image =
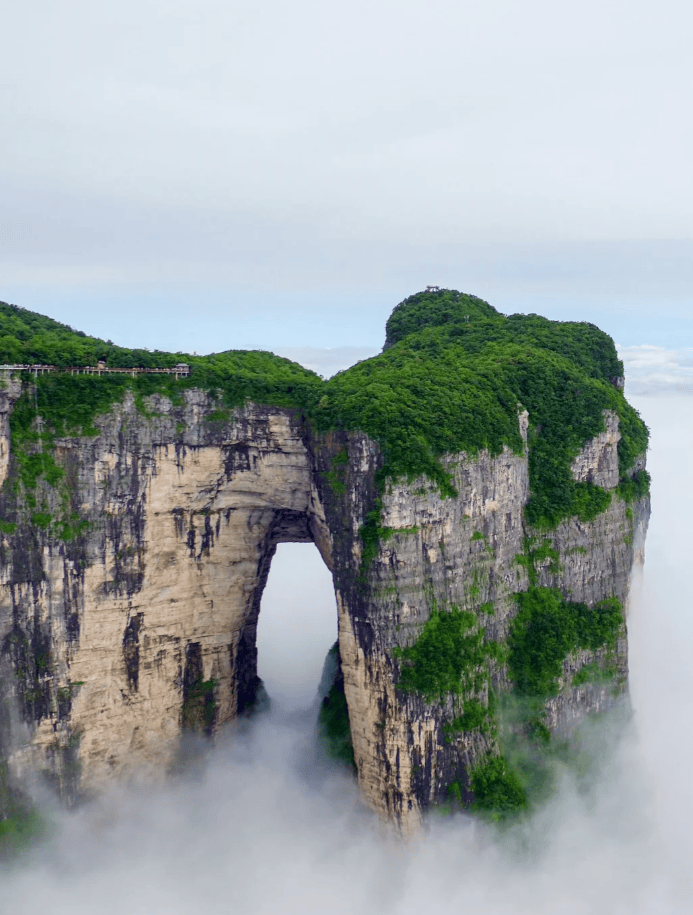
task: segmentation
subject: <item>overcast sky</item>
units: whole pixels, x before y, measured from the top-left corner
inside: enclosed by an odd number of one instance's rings
[[[536,311],[554,317],[593,320],[625,346],[692,346],[693,210],[690,34],[693,14],[684,0],[590,0],[568,5],[549,0],[455,0],[355,0],[347,5],[307,1],[122,0],[109,6],[81,0],[2,2],[3,53],[0,62],[0,297],[125,344],[204,352],[234,347],[381,347],[387,314],[402,297],[433,282],[481,295],[503,311]]]

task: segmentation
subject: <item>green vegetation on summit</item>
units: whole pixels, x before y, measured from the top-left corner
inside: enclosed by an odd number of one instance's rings
[[[180,361],[180,355],[142,349],[130,350],[85,334],[50,318],[0,301],[0,364],[48,364],[60,367],[95,365],[99,359],[105,359],[110,367],[126,368],[135,367],[171,367]]]
[[[170,367],[183,360],[191,366],[190,376],[177,380],[170,376],[77,376],[56,373],[29,379],[37,392],[29,394],[29,384],[12,414],[13,442],[29,452],[38,438],[34,422],[37,414],[44,420],[43,445],[50,445],[56,435],[99,432],[93,421],[132,388],[142,409],[144,396],[160,391],[178,402],[183,388],[196,387],[212,392],[219,402],[218,419],[226,418],[230,409],[248,401],[297,408],[318,431],[358,428],[380,443],[382,451],[381,488],[387,479],[413,479],[423,474],[435,482],[443,496],[455,495],[453,481],[440,460],[445,453],[467,452],[471,456],[483,448],[498,456],[505,445],[519,453],[523,447],[518,426],[518,409],[529,410],[529,462],[531,497],[526,510],[528,522],[547,529],[573,514],[587,521],[609,506],[610,495],[598,487],[573,481],[569,465],[586,441],[604,429],[603,410],[617,411],[623,436],[618,448],[624,496],[633,498],[632,469],[636,457],[646,450],[648,433],[645,425],[613,382],[624,372],[611,338],[592,324],[550,321],[537,315],[502,315],[485,301],[450,289],[412,295],[395,308],[388,322],[384,352],[326,380],[294,363],[266,352],[229,351],[202,357],[127,349],[85,335],[50,319],[0,302],[0,362],[42,362],[59,366],[92,365],[102,358],[109,367]],[[42,472],[38,466],[25,472],[26,482]],[[648,478],[640,476],[635,489],[646,490]]]

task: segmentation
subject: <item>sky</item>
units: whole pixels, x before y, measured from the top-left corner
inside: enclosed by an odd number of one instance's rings
[[[502,0],[356,0],[348,5],[270,0],[121,0],[116,4],[32,0],[3,6],[3,53],[0,62],[0,297],[123,345],[203,352],[232,348],[327,349],[327,369],[352,357],[335,358],[334,348],[380,349],[386,316],[403,297],[434,283],[479,295],[504,312],[536,312],[555,318],[594,321],[625,347],[649,345],[667,349],[693,346],[693,183],[690,179],[693,121],[688,116],[693,68],[689,45],[693,11],[683,0],[584,0],[580,4]]]

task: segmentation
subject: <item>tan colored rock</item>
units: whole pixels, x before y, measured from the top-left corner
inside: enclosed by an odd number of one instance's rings
[[[164,775],[173,763],[179,746],[186,657],[191,645],[199,646],[203,681],[214,680],[215,728],[233,719],[238,711],[241,675],[255,676],[255,634],[260,598],[276,543],[314,539],[329,566],[331,542],[300,429],[287,412],[246,408],[224,431],[219,444],[157,443],[154,429],[146,446],[118,447],[117,440],[137,416],[129,399],[109,419],[110,426],[93,446],[77,440],[60,443],[62,461],[79,458],[83,509],[94,518],[95,531],[88,537],[86,568],[77,568],[63,545],[43,548],[43,581],[14,592],[22,604],[32,604],[50,630],[54,666],[71,701],[68,719],[60,721],[57,707],[40,720],[28,743],[16,748],[12,760],[20,769],[30,763],[45,768],[45,757],[78,742],[82,787],[88,790],[109,779],[133,771]],[[194,391],[188,406],[193,441],[204,441],[204,404]],[[129,672],[123,644],[135,621],[135,665]],[[64,625],[69,603],[74,611],[72,630]],[[13,569],[4,567],[7,596]],[[238,658],[242,649],[251,657]]]

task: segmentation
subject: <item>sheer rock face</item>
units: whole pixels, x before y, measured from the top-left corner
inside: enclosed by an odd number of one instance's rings
[[[19,395],[21,390],[21,382],[8,377],[4,378],[0,376],[0,487],[3,484],[8,472],[11,443],[9,422],[12,406]]]
[[[549,539],[560,560],[537,562],[538,585],[557,588],[573,601],[592,604],[616,596],[627,610],[633,562],[644,560],[644,541],[649,515],[649,499],[643,499],[630,510],[620,498],[592,522],[566,521],[547,534],[528,529],[522,513],[529,494],[527,454],[515,455],[506,449],[500,457],[455,455],[445,459],[459,496],[444,500],[427,480],[391,486],[383,499],[383,525],[392,531],[369,570],[367,599],[345,586],[337,595],[350,611],[340,613],[340,645],[359,779],[364,792],[382,812],[411,829],[428,804],[446,801],[448,785],[455,781],[468,786],[468,770],[494,750],[494,738],[477,730],[453,736],[443,730],[457,713],[453,697],[436,704],[397,689],[397,667],[391,649],[413,644],[434,607],[457,607],[475,612],[488,637],[503,644],[517,609],[514,593],[528,589],[528,569],[516,560],[523,555],[525,538]],[[568,736],[588,713],[607,710],[627,687],[627,642],[625,636],[617,641],[614,660],[615,673],[610,681],[571,687],[572,675],[587,664],[602,660],[605,652],[580,651],[566,659],[561,694],[546,703],[546,723],[552,731]],[[611,490],[618,484],[618,456],[611,444],[618,441],[618,428],[609,417],[607,431],[583,450],[585,466],[599,466]],[[353,553],[353,576],[361,550],[356,536],[335,547],[335,569],[344,569]],[[501,669],[492,678],[498,693],[508,687],[506,670]],[[520,415],[521,432],[526,442],[527,416]],[[347,497],[343,514],[358,513]],[[370,474],[378,461],[372,453]]]
[[[378,445],[359,432],[312,435],[293,411],[249,404],[221,422],[207,394],[190,390],[179,408],[158,394],[148,399],[149,417],[138,412],[130,395],[99,422],[100,436],[59,440],[56,447],[72,509],[89,522],[73,540],[65,541],[30,523],[19,496],[6,486],[0,499],[0,514],[18,518],[14,534],[0,534],[0,709],[0,749],[15,774],[48,773],[68,798],[128,774],[163,776],[175,763],[183,725],[213,733],[252,702],[257,682],[256,631],[261,595],[277,543],[314,541],[334,576],[342,663],[359,779],[365,798],[376,811],[410,829],[430,803],[443,800],[452,780],[468,784],[468,769],[493,747],[493,738],[477,730],[448,740],[442,728],[455,714],[453,699],[432,704],[396,688],[399,670],[391,649],[412,644],[435,606],[469,608],[490,637],[503,643],[517,608],[514,593],[528,588],[527,568],[516,561],[528,534],[522,513],[529,494],[527,453],[446,457],[459,497],[443,500],[429,480],[390,484],[383,496],[381,526],[391,529],[368,568],[363,568],[361,528],[377,497]],[[629,515],[623,502],[617,500],[592,523],[565,522],[548,535],[561,560],[538,567],[539,581],[589,604],[615,595],[627,605],[631,566],[642,553],[650,503],[644,498]],[[548,709],[550,727],[566,733],[587,713],[612,703],[613,685],[569,687],[571,671],[595,659],[585,652],[566,660],[566,688]],[[585,448],[573,467],[576,476],[612,488],[618,426],[609,418],[606,433]],[[42,483],[36,494],[57,516],[61,495]],[[620,688],[628,671],[626,638],[617,645]],[[493,682],[500,691],[507,685],[505,668],[499,667]],[[526,440],[527,415],[518,420]]]
[[[422,698],[396,690],[391,650],[398,645],[413,644],[434,607],[452,606],[478,611],[481,605],[493,601],[495,614],[479,616],[491,638],[503,638],[515,604],[512,594],[526,586],[526,573],[514,560],[522,551],[524,505],[528,497],[527,457],[506,452],[494,459],[483,453],[471,461],[462,455],[446,460],[460,497],[443,501],[431,483],[420,479],[409,486],[394,486],[384,499],[383,523],[395,531],[382,546],[369,575],[370,590],[367,613],[345,614],[353,629],[339,636],[359,779],[367,796],[378,798],[384,812],[406,824],[431,802],[445,800],[448,785],[492,747],[491,740],[477,731],[449,744],[442,727],[454,717],[452,698],[446,703],[427,704]]]
[[[621,439],[618,416],[612,411],[604,410],[604,418],[606,429],[587,443],[572,463],[571,468],[575,480],[581,482],[589,482],[611,491],[618,485],[619,479],[618,443]]]
[[[286,411],[251,406],[236,413],[234,421],[222,425],[204,420],[212,411],[205,394],[188,392],[186,407],[173,415],[168,401],[158,397],[151,406],[162,416],[144,420],[130,396],[104,420],[98,438],[61,440],[57,460],[65,467],[80,514],[91,522],[80,538],[66,543],[35,530],[4,538],[1,621],[5,668],[20,648],[28,659],[20,664],[29,682],[23,690],[6,675],[5,688],[16,693],[25,727],[13,746],[12,761],[16,767],[50,769],[61,782],[65,777],[65,756],[77,756],[84,788],[135,768],[164,774],[176,758],[185,703],[214,698],[207,712],[209,731],[234,718],[238,710],[253,700],[256,681],[255,636],[260,599],[276,544],[286,541],[315,541],[329,566],[331,544],[301,427]],[[30,663],[36,639],[47,645],[41,670]],[[213,692],[203,686],[213,680]]]

